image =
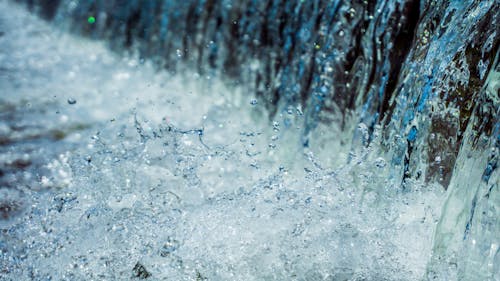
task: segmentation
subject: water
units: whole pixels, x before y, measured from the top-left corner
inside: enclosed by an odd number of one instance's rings
[[[137,43],[133,33],[130,38],[129,54],[111,52],[104,43],[70,35],[38,19],[8,1],[0,1],[0,11],[1,159],[0,198],[0,280],[115,280],[134,279],[165,280],[497,280],[498,276],[498,171],[495,167],[498,159],[498,96],[498,69],[483,72],[484,88],[477,96],[484,97],[484,109],[472,116],[466,128],[455,129],[458,114],[451,106],[444,115],[432,114],[433,122],[427,122],[425,113],[409,89],[432,87],[435,77],[418,78],[413,71],[406,81],[409,86],[393,99],[399,100],[388,126],[374,125],[367,119],[372,114],[370,102],[361,103],[362,113],[346,113],[347,117],[330,116],[322,101],[317,115],[314,94],[309,101],[300,102],[291,94],[279,93],[281,102],[268,102],[269,95],[248,89],[248,82],[231,80],[217,72],[219,60],[199,55],[194,63],[182,43],[174,40],[166,63],[176,62],[176,69],[159,70],[155,49],[145,56],[144,47],[155,48],[156,44]],[[67,9],[82,14],[87,1],[63,1],[63,7],[52,15],[63,28]],[[437,36],[428,42],[432,58],[441,55],[438,46],[447,42],[450,50],[465,42]],[[99,25],[104,15],[98,13],[93,22],[85,14],[83,29],[98,27],[87,32],[93,37],[109,29]],[[250,64],[242,79],[251,79],[265,68],[258,59]],[[456,144],[452,129],[460,130],[464,140],[456,154],[448,153]],[[299,78],[284,70],[281,84],[291,88]],[[484,1],[470,17],[481,18],[494,2]],[[218,38],[201,45],[215,52]],[[242,17],[246,29],[255,25],[256,19]],[[438,179],[424,180],[415,176],[420,171]],[[350,33],[342,28],[334,35],[349,39]],[[455,2],[445,12],[470,4]],[[440,106],[440,99],[430,99],[428,106]],[[424,68],[430,64],[414,64],[402,68]],[[458,76],[468,81],[469,74],[460,71]],[[329,59],[320,63],[328,73]],[[450,172],[445,164],[456,158]],[[313,48],[321,50],[325,44],[316,42]],[[138,6],[134,0],[123,11]],[[299,38],[311,36],[304,28]],[[215,27],[207,15],[208,29]],[[495,52],[487,49],[487,40],[482,53]],[[300,69],[301,62],[289,64]],[[284,34],[293,34],[290,26]]]

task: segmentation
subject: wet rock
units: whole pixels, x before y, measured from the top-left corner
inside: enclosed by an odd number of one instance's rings
[[[146,270],[145,266],[138,262],[137,262],[134,267],[133,270],[134,276],[139,278],[140,279],[146,279],[150,277],[151,277],[151,273],[150,273]]]

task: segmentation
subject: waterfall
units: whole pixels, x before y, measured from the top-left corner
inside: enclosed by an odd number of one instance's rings
[[[336,280],[492,280],[498,275],[499,229],[498,161],[500,146],[499,48],[498,1],[340,0],[186,0],[182,1],[114,0],[15,0],[50,23],[51,29],[93,40],[89,44],[105,43],[107,48],[143,67],[151,78],[134,78],[138,83],[174,79],[174,90],[142,90],[152,102],[170,109],[176,103],[198,107],[176,124],[143,111],[129,100],[118,106],[122,117],[134,126],[121,130],[104,127],[93,139],[91,161],[57,160],[67,171],[85,171],[83,176],[72,179],[94,198],[105,198],[98,204],[82,198],[88,224],[100,229],[99,223],[123,219],[141,196],[160,196],[178,211],[153,219],[133,213],[133,222],[143,219],[157,232],[155,220],[175,229],[150,239],[166,241],[162,249],[172,266],[198,280],[205,278],[232,280],[274,279],[313,280],[332,278]],[[238,254],[215,235],[206,239],[206,247],[220,247],[222,255],[209,252],[198,261],[196,249],[204,249],[203,239],[211,230],[232,242],[241,230],[241,241],[260,243],[254,252],[244,247]],[[102,191],[92,189],[92,180],[100,186],[120,186],[130,194],[110,203]],[[412,256],[409,241],[423,235],[415,250],[431,255],[426,260],[402,265]],[[260,233],[283,239],[263,241],[255,228],[260,217],[269,217],[263,228],[276,230]],[[132,187],[153,184],[169,186],[170,193],[156,189],[145,195]],[[235,233],[207,223],[212,217],[235,228]],[[199,95],[197,99],[171,92],[188,92],[176,84],[181,84]],[[130,72],[125,70],[113,76],[116,81],[129,80]],[[321,246],[323,239],[337,255],[350,258],[335,258]],[[97,239],[99,234],[79,225],[73,227]],[[423,218],[421,227],[413,225],[412,211]],[[224,142],[238,130],[239,145]],[[201,123],[192,115],[196,112],[208,112]],[[394,244],[384,244],[379,237],[396,237]],[[56,200],[72,205],[72,196],[65,195]],[[395,262],[390,267],[377,264],[376,259]],[[360,252],[345,246],[349,243],[365,249]],[[103,92],[104,97],[116,89],[109,85]],[[387,259],[392,246],[399,255]],[[142,160],[155,167],[142,170]],[[141,263],[133,271],[148,272]],[[87,94],[99,100],[102,92]],[[399,233],[388,228],[404,225]],[[264,174],[264,169],[276,169],[276,173]],[[296,237],[309,241],[305,244],[297,243]],[[109,194],[120,194],[120,190],[110,189]],[[228,255],[237,262],[221,260]],[[256,124],[271,124],[265,130]],[[138,132],[140,140],[130,140]],[[219,89],[227,94],[213,95]],[[102,134],[110,139],[101,143]],[[116,121],[125,128],[126,121]],[[328,217],[338,215],[338,222]],[[301,259],[311,259],[311,266]],[[326,227],[315,226],[318,220]],[[141,94],[132,94],[139,101]],[[227,117],[235,122],[224,123]],[[305,248],[317,249],[314,254]],[[321,263],[322,258],[333,263]]]
[[[384,125],[384,144],[388,151],[395,145],[392,162],[403,168],[403,178],[423,178],[426,182],[437,181],[447,188],[468,125],[474,113],[486,123],[474,126],[475,130],[490,137],[497,121],[495,112],[484,113],[474,110],[473,102],[481,100],[495,110],[496,104],[482,92],[488,73],[496,67],[493,60],[498,50],[497,24],[498,1],[260,1],[194,1],[38,1],[25,1],[40,10],[41,14],[68,29],[95,39],[105,39],[114,50],[136,52],[140,58],[152,59],[160,67],[174,72],[184,68],[196,69],[199,75],[222,76],[229,85],[243,85],[249,94],[263,100],[272,118],[281,114],[286,123],[288,109],[304,108],[305,118],[301,121],[303,145],[310,145],[309,133],[320,123],[336,126],[353,134],[357,124],[361,122],[368,127],[368,141],[361,144],[366,146],[371,140],[376,125]],[[97,24],[88,24],[87,19],[94,16]],[[435,164],[436,157],[441,159],[440,164]]]

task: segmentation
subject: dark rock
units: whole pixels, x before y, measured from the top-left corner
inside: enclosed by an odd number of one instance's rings
[[[151,275],[141,263],[137,262],[134,267],[133,270],[134,276],[139,278],[140,279],[146,279],[150,277]]]

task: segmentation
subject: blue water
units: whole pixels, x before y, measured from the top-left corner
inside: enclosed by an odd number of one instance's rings
[[[25,1],[25,7],[4,0],[0,2],[0,237],[0,280],[121,280],[125,279],[184,280],[495,280],[499,274],[498,251],[498,172],[499,130],[497,1],[214,1]]]

